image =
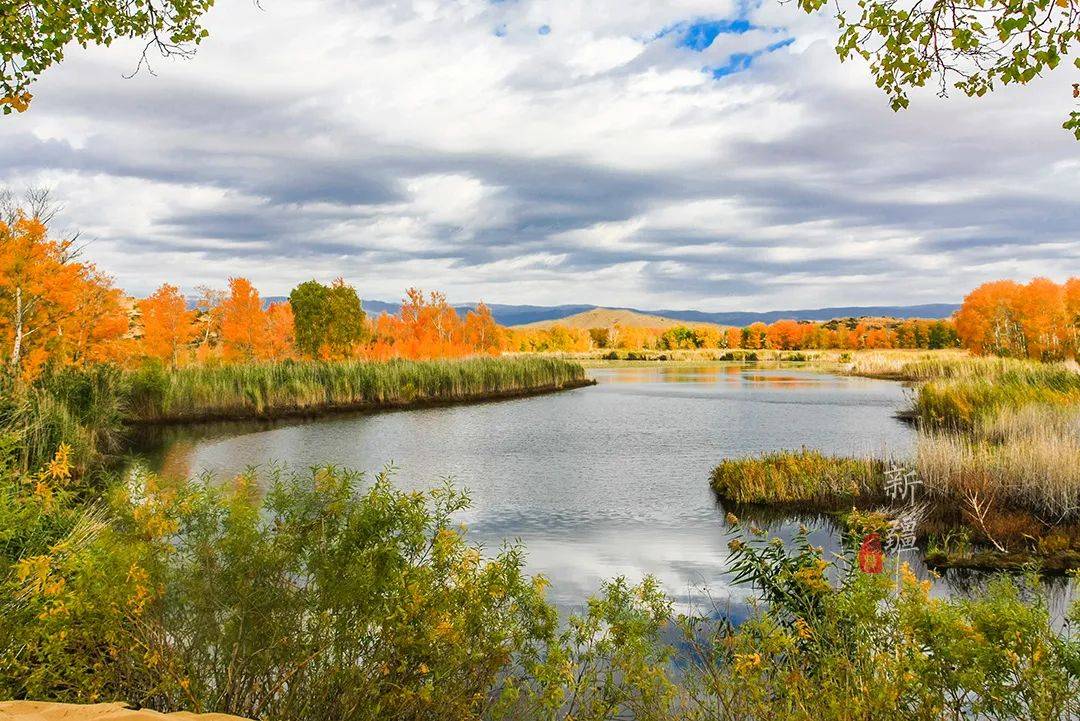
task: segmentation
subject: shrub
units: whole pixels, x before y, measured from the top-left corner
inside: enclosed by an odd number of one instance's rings
[[[931,598],[929,581],[920,581],[904,564],[898,570],[899,584],[894,587],[894,573],[862,573],[854,562],[854,539],[848,539],[846,552],[836,561],[826,561],[801,533],[790,548],[779,540],[740,533],[732,543],[733,567],[766,598],[768,608],[740,626],[717,625],[704,615],[684,620],[682,625],[692,650],[690,668],[682,672],[686,718],[707,719],[785,718],[807,721],[825,719],[1070,719],[1080,713],[1080,643],[1053,630],[1047,605],[1035,582],[1020,584],[1005,575],[994,578],[976,598]]]

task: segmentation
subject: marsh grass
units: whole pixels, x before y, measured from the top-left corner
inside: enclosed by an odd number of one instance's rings
[[[994,422],[996,415],[1032,406],[1045,406],[1066,408],[1080,406],[1080,373],[1072,365],[1060,364],[1047,365],[1013,360],[997,373],[989,372],[983,375],[956,375],[941,377],[923,383],[912,401],[911,414],[923,428],[968,432],[976,430],[978,426]]]
[[[62,442],[69,446],[75,471],[80,474],[94,466],[101,457],[118,449],[123,441],[122,422],[125,411],[123,375],[119,369],[109,366],[97,366],[87,370],[63,370],[49,375],[38,384],[26,385],[4,382],[0,399],[0,435],[10,438],[16,465],[24,471],[40,466],[50,459]]]
[[[150,368],[132,374],[129,407],[132,421],[163,422],[278,416],[332,409],[392,407],[413,404],[477,400],[578,386],[588,382],[581,364],[555,358],[515,357],[511,358],[481,358],[447,361],[404,361],[287,362],[264,364],[192,367],[171,372]]]
[[[1022,360],[960,357],[953,354],[933,354],[905,360],[893,353],[853,360],[852,368],[865,374],[890,375],[919,383],[907,414],[918,424],[918,437],[913,462],[930,508],[919,531],[925,538],[967,529],[977,542],[1001,555],[1034,554],[1062,568],[1080,565],[1080,373],[1074,363],[1043,364]],[[864,505],[881,501],[879,480],[863,468],[881,474],[881,463],[875,460],[827,456],[804,450],[723,462],[713,471],[712,486],[722,497],[741,502],[772,504],[803,503],[815,508],[834,508],[857,501]]]
[[[1052,522],[1080,519],[1080,408],[1054,405],[1034,405],[1018,408],[1004,408],[992,416],[978,421],[971,432],[920,431],[916,454],[917,469],[928,491],[938,497],[965,499],[976,497],[1000,507],[1028,510]]]
[[[841,364],[840,370],[846,374],[867,377],[907,381],[916,381],[941,377],[945,374],[956,372],[962,367],[973,368],[982,365],[983,359],[973,359],[964,351],[956,350],[914,351],[908,350],[871,350],[846,353],[828,359]]]
[[[711,481],[712,489],[722,498],[741,503],[801,503],[833,505],[840,504],[862,497],[880,495],[883,484],[884,463],[878,460],[826,455],[814,450],[804,448],[798,451],[780,451],[749,458],[723,460],[712,472]]]

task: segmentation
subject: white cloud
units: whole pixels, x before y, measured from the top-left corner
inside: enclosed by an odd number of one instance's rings
[[[273,295],[308,277],[346,276],[368,297],[396,298],[407,285],[445,288],[454,300],[743,309],[955,300],[965,288],[992,277],[1080,273],[1077,145],[1058,126],[1071,105],[1056,78],[975,101],[916,92],[909,112],[894,115],[859,63],[840,64],[833,51],[834,21],[770,0],[748,10],[749,32],[721,34],[700,53],[679,44],[682,34],[698,19],[736,19],[739,3],[710,1],[422,0],[270,0],[263,11],[248,2],[220,4],[207,18],[212,35],[193,60],[154,62],[156,74],[124,79],[138,59],[137,43],[74,52],[39,83],[32,111],[0,120],[0,184],[48,183],[66,201],[65,221],[93,239],[90,255],[134,293],[168,280],[190,286],[244,273]],[[735,53],[757,54],[748,69],[715,80],[707,68],[724,67]],[[795,42],[774,52],[758,52],[785,37]]]

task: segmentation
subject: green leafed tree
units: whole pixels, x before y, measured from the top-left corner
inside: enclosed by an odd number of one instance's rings
[[[1026,84],[1057,67],[1080,48],[1080,0],[859,0],[853,10],[843,5],[834,5],[841,33],[836,49],[842,60],[857,56],[868,62],[877,85],[888,94],[893,110],[905,109],[909,104],[908,90],[936,83],[942,96],[952,87],[969,96],[980,97],[1002,85]],[[1073,108],[1062,126],[1080,138],[1080,108]],[[822,11],[828,0],[797,0],[807,13]],[[1063,99],[1080,97],[1080,88],[1075,84],[1062,86]],[[1080,57],[1072,62],[1080,69]]]
[[[304,282],[292,290],[289,300],[293,312],[297,350],[312,357],[340,357],[346,355],[354,345],[363,339],[366,333],[365,316],[359,296],[354,288],[338,278],[329,287],[314,280]]]
[[[118,39],[139,38],[146,41],[138,67],[146,63],[150,52],[155,50],[163,56],[192,54],[195,47],[209,34],[201,23],[202,17],[215,3],[211,0],[0,0],[0,108],[4,114],[26,111],[31,99],[30,87],[44,71],[63,60],[66,51],[73,43],[84,48],[93,45],[110,45]]]

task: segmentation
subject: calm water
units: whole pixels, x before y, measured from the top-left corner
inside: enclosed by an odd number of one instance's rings
[[[251,467],[279,461],[297,469],[329,462],[374,473],[390,461],[397,465],[396,483],[405,489],[426,488],[447,476],[470,490],[474,508],[466,516],[472,538],[493,549],[505,539],[520,539],[527,546],[530,571],[546,574],[553,582],[551,597],[561,605],[577,605],[605,579],[620,574],[636,579],[651,573],[682,601],[698,604],[706,599],[737,612],[746,591],[730,587],[724,573],[729,535],[724,515],[708,485],[709,472],[720,459],[801,446],[837,453],[905,455],[912,450],[914,431],[892,416],[903,403],[906,390],[897,383],[788,370],[767,370],[715,363],[707,366],[611,368],[590,371],[599,385],[551,395],[484,404],[360,415],[339,415],[313,421],[272,424],[228,424],[179,430],[143,451],[148,464],[166,474],[189,475],[211,472],[223,478]],[[835,548],[834,534],[826,523],[815,525],[814,542]],[[789,520],[770,524],[771,531],[789,537],[797,524]]]

